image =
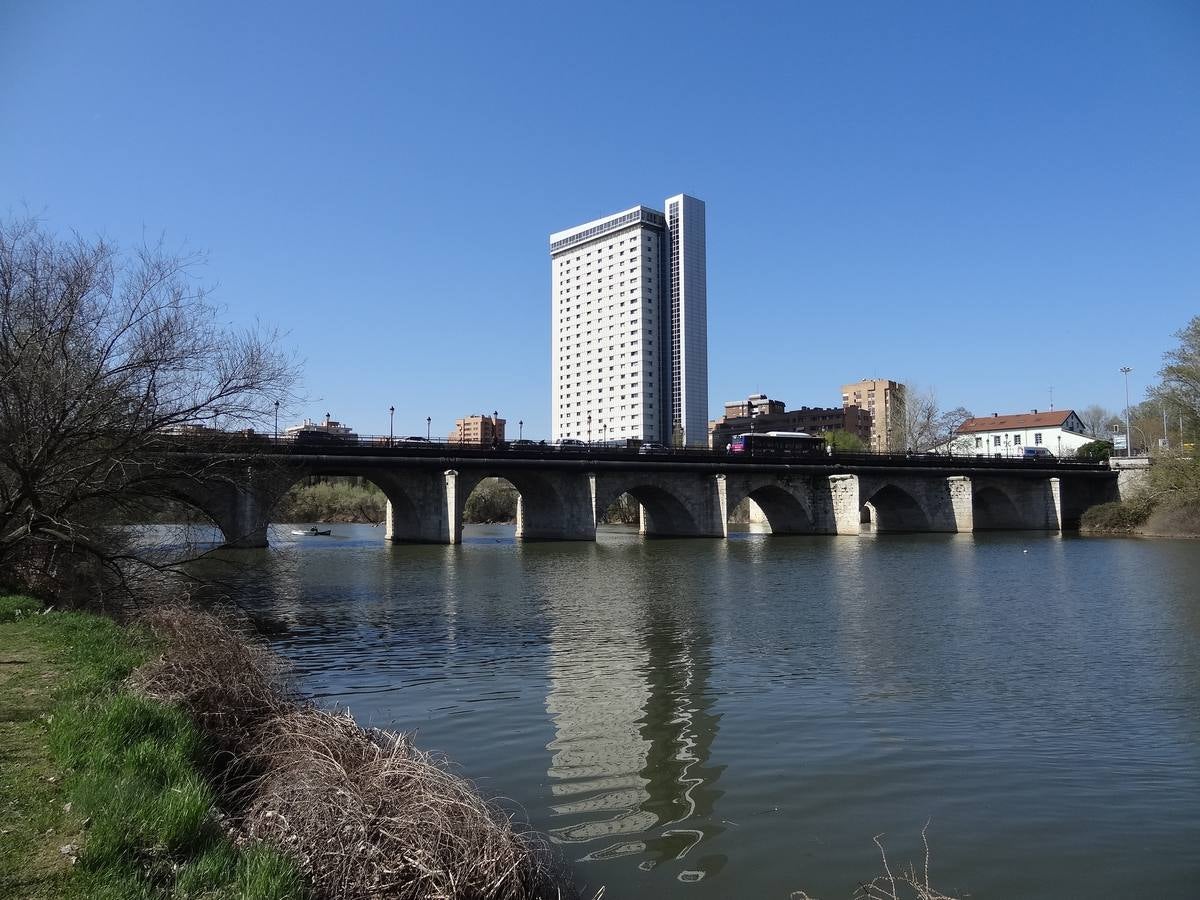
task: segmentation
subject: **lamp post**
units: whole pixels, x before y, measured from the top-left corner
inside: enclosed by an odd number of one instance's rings
[[[588,430],[587,431],[587,438],[589,447],[591,443],[591,434],[592,416],[589,412],[587,419]]]
[[[523,419],[518,421],[519,429],[519,440],[523,439]]]
[[[274,403],[274,439],[277,444],[278,438],[278,420],[280,401],[276,400]]]
[[[394,413],[395,409],[393,404],[389,408],[389,446],[393,445],[394,431]]]
[[[1125,416],[1127,447],[1127,458],[1132,456],[1132,452],[1130,426],[1130,417],[1129,396],[1128,375],[1132,371],[1131,367],[1123,366],[1119,371],[1125,375],[1125,393],[1126,397]]]
[[[427,415],[426,419],[427,425],[427,433],[426,437],[428,442],[430,440],[431,432],[431,417]]]

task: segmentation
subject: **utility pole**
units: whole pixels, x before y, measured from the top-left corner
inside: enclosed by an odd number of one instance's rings
[[[1127,448],[1127,458],[1131,457],[1132,453],[1132,437],[1130,429],[1130,411],[1129,398],[1128,375],[1132,371],[1131,367],[1123,366],[1119,371],[1125,375],[1125,392],[1126,396],[1125,417]]]

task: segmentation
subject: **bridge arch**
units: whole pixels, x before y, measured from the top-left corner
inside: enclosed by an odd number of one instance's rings
[[[875,487],[868,493],[860,494],[860,509],[865,508],[870,511],[872,524],[876,532],[917,532],[934,530],[928,513],[918,499],[909,491],[894,483],[889,482]]]
[[[755,505],[773,534],[806,534],[818,531],[812,485],[799,480],[783,479],[773,476],[754,476],[748,477],[726,476],[726,498],[727,514],[731,514],[742,501],[748,499]]]
[[[233,477],[210,475],[205,478],[177,478],[166,484],[157,485],[157,490],[162,496],[191,508],[206,516],[221,533],[224,547],[250,548],[267,546],[267,522],[259,493],[251,482],[240,483]]]
[[[546,473],[526,468],[497,467],[447,472],[445,476],[453,482],[451,519],[453,536],[452,543],[461,542],[463,514],[468,499],[481,482],[489,478],[500,478],[511,484],[518,494],[516,537],[523,540],[592,540],[595,535],[595,520],[591,512],[590,496],[586,476],[579,474]]]
[[[594,476],[593,501],[596,521],[621,495],[630,494],[641,506],[641,533],[648,536],[724,536],[724,528],[716,495],[715,479],[710,475],[635,472],[598,474]]]

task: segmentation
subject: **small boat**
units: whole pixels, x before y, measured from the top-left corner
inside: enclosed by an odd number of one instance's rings
[[[320,530],[314,526],[307,530],[292,530],[290,534],[298,536],[330,536],[332,532],[332,529]]]

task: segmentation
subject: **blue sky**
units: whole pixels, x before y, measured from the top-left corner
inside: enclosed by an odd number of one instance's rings
[[[710,410],[759,390],[795,405],[838,405],[842,382],[884,376],[935,388],[942,403],[983,414],[1048,407],[1052,385],[1055,406],[1123,405],[1122,365],[1132,366],[1135,397],[1153,379],[1174,332],[1200,311],[1200,7],[1193,2],[799,3],[416,4],[74,3],[0,0],[0,213],[37,212],[51,229],[106,235],[127,245],[164,234],[169,245],[207,252],[202,274],[233,321],[279,324],[305,363],[307,403],[292,416],[332,414],[364,433],[387,433],[387,406],[396,406],[396,433],[446,433],[457,415],[496,409],[536,437],[550,431],[550,232],[682,191],[706,200],[708,216]]]

